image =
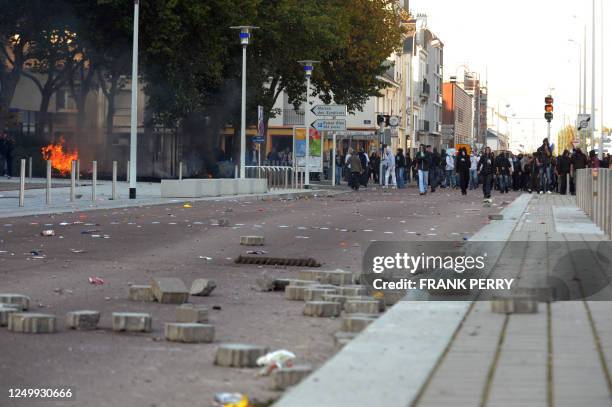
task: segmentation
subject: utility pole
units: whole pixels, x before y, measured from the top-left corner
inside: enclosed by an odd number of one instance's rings
[[[138,77],[138,42],[139,8],[139,0],[134,0],[133,42],[132,74],[131,89],[131,112],[130,135],[130,162],[129,199],[136,199],[137,163],[137,133]]]
[[[595,145],[595,114],[596,92],[596,71],[595,67],[596,61],[596,18],[595,14],[596,10],[596,1],[592,0],[592,80],[591,121],[590,119],[591,127],[591,148],[594,149]]]

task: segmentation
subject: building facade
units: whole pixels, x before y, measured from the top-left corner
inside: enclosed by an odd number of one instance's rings
[[[475,143],[473,134],[474,130],[472,114],[473,112],[473,97],[454,81],[444,83],[443,88],[443,101],[442,138],[445,143],[444,147],[449,148],[453,148],[460,144],[467,145],[473,148]]]

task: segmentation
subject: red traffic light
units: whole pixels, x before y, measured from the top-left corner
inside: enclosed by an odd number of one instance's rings
[[[545,106],[545,112],[549,113],[553,112],[554,109],[552,104],[548,104],[546,105]]]
[[[554,100],[552,96],[547,96],[545,99],[545,104],[553,104]]]

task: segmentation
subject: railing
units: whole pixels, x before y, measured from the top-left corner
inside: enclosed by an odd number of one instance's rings
[[[303,109],[297,111],[293,109],[282,109],[283,125],[287,126],[292,125],[304,125],[305,117]]]
[[[612,238],[612,169],[581,169],[576,171],[575,179],[576,189],[576,200],[578,207],[582,209],[603,232]]]
[[[303,170],[297,170],[293,167],[289,166],[245,166],[246,176],[248,178],[268,179],[268,187],[270,190],[277,189],[303,189],[304,185],[304,180],[305,174]]]

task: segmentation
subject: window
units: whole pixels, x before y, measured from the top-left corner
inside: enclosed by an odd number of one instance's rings
[[[56,110],[75,110],[75,105],[74,100],[68,90],[61,89],[56,92]]]

